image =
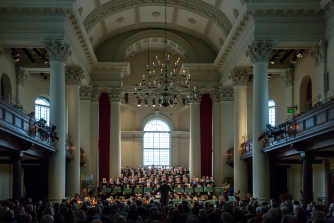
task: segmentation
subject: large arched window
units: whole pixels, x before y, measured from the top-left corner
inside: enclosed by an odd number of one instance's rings
[[[271,99],[270,98],[268,102],[269,114],[269,124],[272,124],[270,125],[275,126],[275,102]]]
[[[39,96],[35,101],[35,118],[38,120],[42,119],[41,118],[47,121],[47,125],[49,125],[50,113],[50,103],[49,99],[43,96]]]
[[[170,136],[169,131],[171,131],[170,127],[163,119],[156,118],[149,121],[145,126],[143,130],[145,131],[143,143],[143,166],[149,166],[153,165],[158,167],[161,166],[170,166]]]

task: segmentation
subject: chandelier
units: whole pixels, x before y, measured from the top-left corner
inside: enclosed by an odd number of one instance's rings
[[[179,57],[173,64],[170,60],[170,56],[167,52],[167,30],[166,26],[167,20],[167,13],[166,0],[165,1],[165,36],[163,52],[163,61],[162,63],[156,55],[156,60],[153,64],[151,71],[149,59],[146,69],[146,75],[143,75],[143,82],[135,85],[135,96],[138,102],[138,106],[141,106],[142,101],[146,107],[149,103],[151,101],[153,107],[155,107],[156,103],[161,107],[174,107],[179,103],[184,106],[190,103],[198,100],[198,91],[196,88],[190,89],[190,80],[191,82],[190,74],[183,70],[180,75],[179,69],[179,65],[180,59]],[[148,48],[148,59],[149,57],[149,46]]]

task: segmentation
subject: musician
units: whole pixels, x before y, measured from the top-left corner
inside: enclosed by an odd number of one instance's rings
[[[168,186],[166,181],[163,181],[162,185],[160,187],[156,192],[157,194],[157,192],[161,192],[161,197],[160,202],[163,207],[166,206],[168,206],[169,200],[169,195],[168,191],[169,192],[175,193],[174,192],[169,185]]]
[[[107,186],[108,185],[108,181],[107,183],[106,178],[103,178],[103,180],[100,186],[102,188],[104,187],[102,186]]]

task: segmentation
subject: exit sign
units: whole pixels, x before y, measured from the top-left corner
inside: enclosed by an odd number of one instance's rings
[[[294,109],[289,109],[288,108],[287,113],[294,113]]]

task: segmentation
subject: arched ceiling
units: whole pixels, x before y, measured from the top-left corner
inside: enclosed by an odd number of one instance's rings
[[[75,4],[93,47],[94,49],[107,39],[127,31],[142,28],[164,28],[165,14],[164,0],[77,0]],[[179,31],[198,37],[206,42],[217,52],[219,51],[237,17],[243,6],[241,0],[167,0],[167,28]]]

